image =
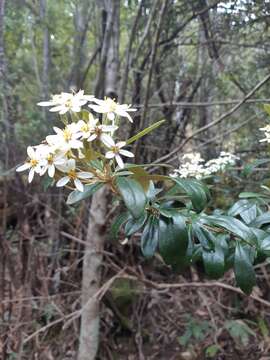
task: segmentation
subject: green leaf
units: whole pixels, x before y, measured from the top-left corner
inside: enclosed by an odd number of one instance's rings
[[[144,224],[147,218],[147,213],[145,212],[140,218],[136,219],[137,218],[132,218],[128,220],[125,226],[125,233],[128,237],[132,235],[138,231],[140,230],[140,229]]]
[[[142,252],[145,257],[152,257],[157,249],[159,237],[159,231],[158,220],[155,216],[150,216],[144,228],[141,239],[141,248]]]
[[[132,143],[140,138],[144,136],[152,131],[157,128],[165,122],[165,120],[161,120],[146,128],[137,134],[127,140],[126,143],[127,145]]]
[[[264,104],[263,107],[265,111],[269,116],[270,114],[270,104]]]
[[[70,205],[87,198],[91,196],[92,195],[103,186],[103,183],[95,183],[93,184],[85,185],[83,193],[77,190],[72,191],[69,195],[67,199],[67,204],[69,204]]]
[[[124,213],[119,214],[114,221],[111,227],[111,235],[112,239],[117,239],[121,226],[130,218],[130,214],[128,212],[124,212]]]
[[[121,195],[126,206],[130,212],[135,218],[139,218],[142,214],[145,208],[147,200],[145,193],[142,187],[136,180],[128,178],[122,177],[117,177],[116,182],[116,184],[120,194]]]
[[[267,236],[261,241],[260,245],[260,249],[265,255],[270,256],[270,236]]]
[[[209,251],[203,251],[203,259],[205,270],[208,276],[215,279],[221,277],[224,273],[224,265],[225,267],[224,260],[224,254],[222,249],[220,246],[216,246],[215,250]]]
[[[166,263],[172,265],[178,264],[182,264],[187,251],[189,239],[188,238],[188,233],[185,222],[184,218],[180,215],[176,215],[171,218],[160,218],[159,223],[159,248],[161,255]]]
[[[232,233],[238,237],[242,239],[251,244],[256,242],[256,238],[254,234],[250,228],[242,222],[239,220],[229,216],[221,215],[213,216],[215,215],[209,216],[205,216],[205,215],[201,217],[201,220],[205,221],[208,225],[212,225],[220,227]]]
[[[195,180],[188,180],[180,178],[171,178],[177,185],[178,187],[188,195],[191,200],[193,206],[195,210],[199,212],[203,210],[205,207],[208,201],[208,191],[205,186],[201,183]]]
[[[247,247],[243,247],[238,241],[236,244],[234,263],[234,270],[237,284],[241,289],[241,290],[247,294],[250,294],[254,285],[256,284],[256,279],[254,270],[252,265],[250,253],[251,249]]]
[[[245,199],[246,198],[255,198],[257,199],[270,197],[268,196],[267,195],[253,192],[243,192],[239,194],[239,198]]]
[[[264,225],[270,223],[270,212],[267,212],[260,215],[253,221],[251,225],[255,227],[259,227],[259,228]]]

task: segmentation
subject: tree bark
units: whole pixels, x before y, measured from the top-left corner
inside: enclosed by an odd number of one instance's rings
[[[106,233],[107,218],[109,203],[109,189],[105,186],[93,195],[90,207],[90,213],[83,265],[82,294],[82,308],[79,351],[78,360],[94,360],[97,354],[99,345],[99,327],[100,319],[99,308],[100,306],[99,301],[95,296],[100,287],[101,279],[101,270]],[[107,21],[101,55],[103,62],[101,65],[107,70],[101,75],[102,67],[100,70],[100,75],[97,89],[100,93],[103,88],[106,96],[117,96],[118,82],[119,52],[119,27],[120,5],[120,0],[106,0],[106,10],[112,12],[106,17]]]
[[[79,351],[78,360],[94,360],[98,351],[99,341],[99,301],[94,297],[100,286],[104,244],[106,239],[106,217],[108,205],[108,190],[105,186],[93,195],[91,205],[89,210],[90,214],[87,235],[83,265],[82,294],[82,308]]]

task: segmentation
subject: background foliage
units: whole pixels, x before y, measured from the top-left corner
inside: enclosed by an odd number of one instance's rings
[[[118,75],[110,94],[139,108],[132,127],[128,125],[121,131],[130,135],[160,119],[166,119],[165,124],[134,146],[137,162],[148,163],[161,158],[179,147],[179,151],[163,160],[176,167],[184,152],[200,151],[205,159],[213,158],[222,150],[228,150],[241,157],[238,167],[223,176],[217,176],[209,180],[213,199],[208,205],[209,212],[216,207],[225,213],[244,191],[240,206],[245,206],[246,197],[255,203],[249,215],[261,206],[268,208],[269,190],[253,198],[252,193],[260,191],[260,185],[269,186],[268,163],[253,161],[267,157],[268,145],[258,143],[262,135],[258,129],[268,122],[262,104],[269,102],[268,82],[236,110],[213,126],[212,121],[219,119],[244,98],[269,73],[269,1],[165,1],[152,0],[138,1],[88,1],[17,0],[1,2],[0,51],[1,95],[0,177],[1,257],[0,267],[1,311],[1,350],[4,359],[75,359],[78,346],[82,259],[89,220],[88,202],[67,206],[61,191],[48,188],[45,182],[28,187],[26,177],[16,175],[12,169],[23,160],[26,144],[39,142],[51,129],[51,115],[36,106],[37,102],[63,90],[78,89],[101,96],[107,95],[104,73],[104,46],[109,5],[119,5],[119,27],[116,16],[113,23],[119,36],[119,50],[114,57]],[[245,297],[235,285],[232,273],[228,272],[221,281],[210,282],[209,277],[202,272],[202,262],[180,273],[173,273],[157,254],[152,260],[142,258],[137,234],[126,245],[122,231],[107,241],[102,276],[104,284],[114,275],[116,279],[102,296],[102,336],[99,357],[103,359],[194,359],[203,358],[226,359],[258,359],[269,354],[269,266],[267,261],[255,266],[258,283],[250,298]],[[107,219],[110,224],[120,206],[112,202]],[[127,276],[118,276],[124,267]],[[198,135],[190,138],[199,129]]]

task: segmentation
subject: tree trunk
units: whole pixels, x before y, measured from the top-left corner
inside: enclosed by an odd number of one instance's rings
[[[103,256],[104,245],[106,238],[106,232],[107,218],[109,203],[109,191],[106,186],[93,195],[90,207],[90,213],[83,265],[82,294],[82,308],[79,351],[78,360],[94,360],[98,351],[99,341],[99,301],[94,296],[100,288],[101,276],[101,268]],[[98,89],[99,93],[103,87],[106,96],[117,96],[119,56],[119,28],[120,0],[106,0],[106,9],[112,13],[107,18],[106,31],[112,29],[109,37],[106,33],[103,38],[106,43],[102,47],[102,57],[106,59],[105,66],[106,70],[103,75],[99,77]]]
[[[90,213],[83,265],[82,294],[82,305],[83,309],[81,317],[80,343],[78,360],[91,360],[95,359],[98,350],[99,340],[99,302],[94,296],[97,292],[100,286],[101,274],[101,269],[104,245],[106,238],[106,217],[108,205],[108,190],[105,186],[93,195],[89,212]]]

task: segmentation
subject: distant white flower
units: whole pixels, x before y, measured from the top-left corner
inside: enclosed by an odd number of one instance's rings
[[[69,111],[75,112],[79,112],[81,111],[81,107],[94,98],[94,96],[90,95],[84,95],[84,92],[85,91],[81,90],[77,93],[68,93],[62,92],[61,94],[53,95],[51,100],[49,101],[39,102],[38,105],[41,106],[54,106],[49,110],[52,112],[59,112],[59,114],[64,114]]]
[[[31,183],[34,177],[34,173],[40,174],[42,170],[42,166],[44,165],[44,160],[42,160],[39,152],[32,147],[28,146],[27,148],[27,152],[29,159],[23,165],[19,166],[16,170],[18,172],[29,170],[28,180],[30,184]]]
[[[259,130],[264,132],[265,138],[260,140],[260,142],[263,142],[267,141],[265,142],[270,143],[270,124],[269,124],[264,127],[259,129]]]
[[[72,123],[67,125],[64,129],[61,129],[57,127],[53,127],[53,128],[56,133],[56,135],[50,135],[46,137],[46,140],[48,144],[54,148],[64,152],[70,151],[68,150],[73,149],[78,149],[83,147],[83,143],[79,140],[78,139],[80,136],[78,123]]]
[[[93,177],[94,176],[92,173],[88,172],[77,172],[76,169],[76,163],[74,159],[70,159],[63,165],[59,165],[58,168],[67,175],[61,178],[60,178],[56,184],[57,187],[61,187],[65,186],[68,182],[73,182],[76,189],[82,192],[84,191],[84,186],[80,179],[89,179]]]
[[[116,161],[119,167],[122,168],[124,167],[124,164],[122,159],[120,155],[122,155],[126,157],[134,157],[134,154],[129,151],[122,149],[126,144],[126,142],[122,141],[117,143],[116,144],[112,138],[109,137],[105,140],[107,140],[107,143],[105,145],[110,149],[105,155],[106,158],[111,159],[115,158]]]
[[[55,174],[55,171],[58,165],[63,165],[65,164],[67,160],[63,153],[55,151],[54,148],[51,147],[47,145],[41,145],[38,151],[44,162],[40,175],[44,175],[47,171],[49,176],[49,177],[53,178]]]
[[[229,165],[234,165],[239,158],[236,156],[230,153],[222,151],[219,157],[212,159],[205,163],[205,161],[199,153],[195,153],[185,154],[182,159],[187,160],[180,165],[178,169],[175,169],[173,173],[169,175],[172,177],[191,178],[201,179],[214,173],[225,171]]]
[[[132,118],[128,112],[133,112],[137,110],[132,108],[131,109],[130,105],[124,104],[119,104],[112,99],[110,98],[106,98],[102,100],[94,98],[91,100],[97,104],[98,105],[87,105],[97,113],[107,114],[108,119],[112,121],[114,121],[116,115],[128,118],[129,122],[133,122]]]

